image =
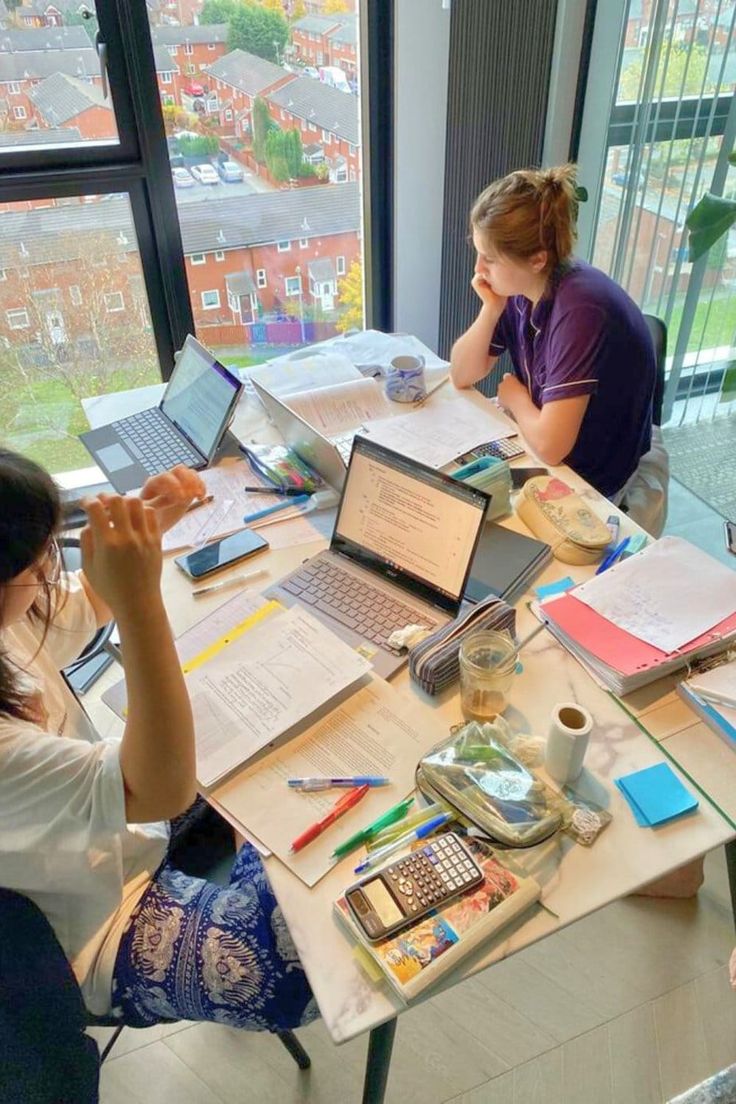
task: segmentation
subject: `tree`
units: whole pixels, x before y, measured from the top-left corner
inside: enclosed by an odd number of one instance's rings
[[[261,0],[262,7],[267,10],[271,11],[283,16],[284,10],[282,0]]]
[[[346,0],[326,0],[321,10],[325,15],[346,13],[349,9]]]
[[[291,21],[296,22],[306,16],[307,12],[305,0],[295,0],[291,13]]]
[[[254,157],[261,164],[266,164],[266,140],[270,131],[277,129],[277,124],[271,119],[266,101],[261,97],[257,97],[254,102],[252,117],[253,140],[252,145]]]
[[[185,157],[210,156],[217,153],[219,149],[219,140],[217,136],[212,134],[195,137],[182,136],[177,139],[179,152]]]
[[[200,15],[200,22],[204,24],[229,23],[234,12],[239,5],[239,0],[206,0]]]
[[[653,91],[654,100],[660,97],[678,97],[682,95],[700,95],[706,76],[708,61],[708,52],[704,46],[694,45],[692,49],[681,45],[674,45],[669,52],[665,50],[660,53]],[[643,54],[622,72],[619,91],[619,100],[627,102],[636,102],[641,95],[641,83],[643,58]]]
[[[228,44],[231,50],[240,49],[278,64],[289,37],[289,26],[283,14],[268,10],[249,0],[243,0],[235,6],[229,20],[230,26]],[[208,0],[209,4],[215,0]]]
[[[335,326],[340,333],[354,328],[362,329],[364,324],[363,303],[363,283],[362,266],[360,260],[354,260],[347,274],[338,283],[338,297],[342,308]]]

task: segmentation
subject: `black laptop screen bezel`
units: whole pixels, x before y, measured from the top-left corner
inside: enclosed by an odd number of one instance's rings
[[[159,408],[162,414],[209,464],[218,450],[224,432],[231,421],[234,411],[243,389],[242,381],[222,364],[199,342],[192,335],[188,335],[183,346],[175,367],[159,404]],[[178,367],[187,350],[191,350],[212,369],[233,387],[233,394],[215,435],[214,442],[209,451],[205,451],[176,420],[166,413],[164,406],[168,392],[176,376]]]
[[[438,608],[455,615],[459,611],[491,500],[489,494],[400,454],[360,435],[355,436],[351,453],[350,462],[338,509],[330,546],[330,551],[342,554],[354,562]],[[454,596],[405,570],[339,534],[340,520],[346,493],[350,482],[350,468],[354,456],[358,451],[417,478],[435,488],[443,490],[479,509],[478,525],[459,595]]]

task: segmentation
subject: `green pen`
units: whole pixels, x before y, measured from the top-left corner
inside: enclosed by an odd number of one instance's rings
[[[336,847],[331,856],[339,859],[366,842],[383,829],[403,819],[414,801],[414,797],[409,797],[393,807],[371,824],[353,835]]]
[[[399,836],[417,827],[443,813],[448,811],[447,807],[439,803],[434,803],[420,808],[400,823],[383,829],[369,840],[367,845],[370,850],[383,846]]]

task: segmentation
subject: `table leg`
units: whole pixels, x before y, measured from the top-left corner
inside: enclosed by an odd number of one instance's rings
[[[725,851],[727,866],[729,885],[734,923],[736,926],[736,840],[732,840],[725,844]]]
[[[369,1040],[362,1104],[383,1104],[389,1070],[397,1019],[395,1018],[371,1030]]]

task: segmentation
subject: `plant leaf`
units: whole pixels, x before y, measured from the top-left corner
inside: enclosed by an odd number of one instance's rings
[[[730,165],[736,165],[736,150],[733,150],[728,156],[728,160]]]
[[[704,255],[707,251],[736,221],[736,201],[706,193],[686,218],[686,224],[689,230],[689,261],[694,262]]]
[[[587,189],[585,187],[578,185],[575,189],[575,197],[579,203],[587,202],[588,198],[589,198]]]

